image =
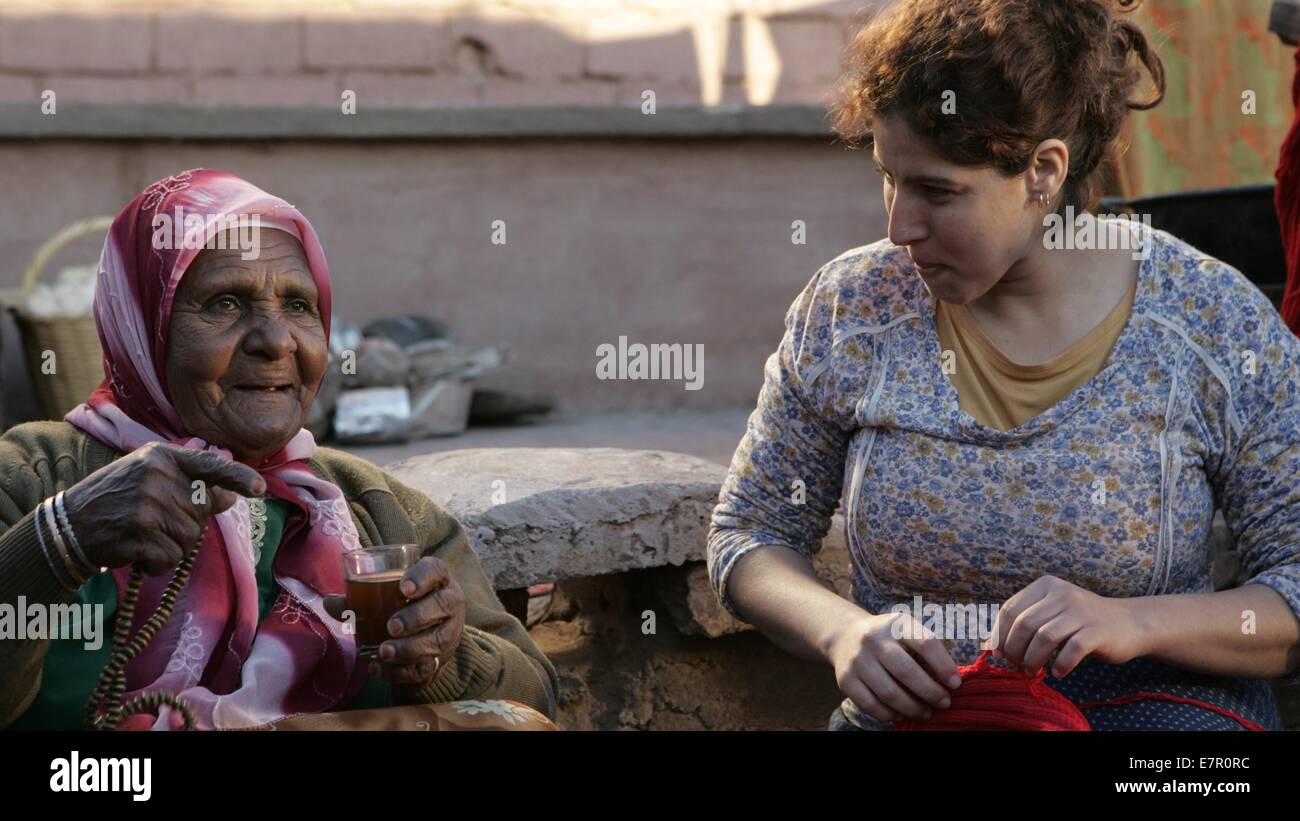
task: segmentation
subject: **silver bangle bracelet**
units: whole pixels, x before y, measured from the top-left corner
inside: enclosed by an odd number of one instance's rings
[[[54,543],[58,553],[64,562],[69,574],[78,586],[84,583],[87,577],[76,564],[72,558],[54,513],[54,505],[53,498],[44,500],[45,514]]]
[[[54,506],[61,526],[70,543],[72,557],[82,575],[89,577],[104,572],[106,568],[98,567],[91,563],[81,548],[70,523],[63,501],[64,491],[59,491],[54,498]]]
[[[53,573],[62,587],[74,593],[79,589],[75,582],[75,578],[69,570],[66,561],[62,563],[55,561],[50,549],[46,543],[41,527],[42,510],[47,502],[42,502],[36,510],[35,527],[42,550]],[[72,576],[73,582],[71,585],[65,575]],[[44,511],[48,516],[48,510]],[[62,571],[59,569],[62,564]]]

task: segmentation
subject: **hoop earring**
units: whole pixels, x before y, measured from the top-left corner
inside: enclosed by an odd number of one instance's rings
[[[1048,195],[1044,192],[1040,194],[1039,201],[1041,206],[1045,209],[1048,207],[1049,199]]]

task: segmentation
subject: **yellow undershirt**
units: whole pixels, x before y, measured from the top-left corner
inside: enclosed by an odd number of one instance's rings
[[[1045,362],[1033,365],[1022,365],[1011,360],[989,340],[965,306],[937,302],[936,323],[942,350],[955,352],[955,371],[948,375],[959,395],[960,407],[985,426],[1005,431],[1023,424],[1046,411],[1084,384],[1100,371],[1130,315],[1136,291],[1136,280],[1124,298],[1099,325],[1065,351]]]

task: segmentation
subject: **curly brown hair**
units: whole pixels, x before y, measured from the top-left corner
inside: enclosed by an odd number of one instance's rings
[[[942,156],[959,165],[995,167],[1009,177],[1028,169],[1034,148],[1045,139],[1059,138],[1069,146],[1069,173],[1059,208],[1094,211],[1100,198],[1102,169],[1119,158],[1118,134],[1129,109],[1146,110],[1160,104],[1165,92],[1165,68],[1141,29],[1115,14],[1134,10],[1142,0],[900,0],[856,32],[845,53],[845,71],[836,88],[828,116],[838,135],[854,147],[873,147],[872,118],[898,114]],[[1131,100],[1141,72],[1129,59],[1135,52],[1156,86],[1156,97],[1144,103]],[[955,100],[955,111],[944,113],[944,102]]]

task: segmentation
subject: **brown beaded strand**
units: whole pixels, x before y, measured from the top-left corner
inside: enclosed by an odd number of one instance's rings
[[[143,580],[139,573],[134,573],[129,581],[123,605],[115,616],[112,650],[109,663],[101,673],[100,679],[85,708],[85,717],[88,728],[98,727],[105,718],[97,714],[101,702],[112,703],[115,684],[120,680],[124,689],[125,680],[124,669],[126,663],[118,658],[122,648],[127,645],[129,637],[129,629],[133,619],[134,606]],[[118,669],[119,661],[122,669]]]
[[[157,691],[144,693],[123,704],[122,700],[126,685],[125,668],[149,643],[170,617],[180,593],[188,580],[207,529],[206,525],[198,541],[187,553],[164,590],[158,607],[134,638],[128,641],[129,632],[144,577],[138,569],[134,570],[121,606],[115,617],[112,655],[85,707],[84,722],[87,729],[114,730],[128,717],[145,710],[156,711],[165,703],[182,713],[185,730],[193,729],[197,721],[193,707],[174,693]]]

